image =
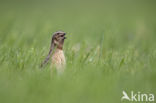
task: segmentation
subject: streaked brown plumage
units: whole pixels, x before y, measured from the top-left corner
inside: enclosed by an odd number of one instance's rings
[[[66,62],[63,50],[64,39],[65,41],[66,37],[65,36],[66,34],[67,33],[60,31],[57,32],[56,31],[52,37],[50,49],[49,53],[47,57],[41,65],[42,68],[45,63],[46,65],[51,56],[52,52],[56,46],[56,50],[55,50],[53,55],[52,56],[52,64],[51,62],[52,68],[55,67],[56,67],[57,71],[59,72],[63,72],[64,70],[64,69]]]

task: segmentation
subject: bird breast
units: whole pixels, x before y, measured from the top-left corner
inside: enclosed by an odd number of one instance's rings
[[[52,66],[55,66],[57,70],[58,69],[63,69],[64,68],[66,63],[64,54],[63,50],[59,49],[56,49],[52,57]]]

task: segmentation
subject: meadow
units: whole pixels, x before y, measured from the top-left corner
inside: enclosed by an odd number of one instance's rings
[[[16,0],[12,1],[7,1],[0,0],[0,103],[122,103],[131,103],[128,101],[121,101],[121,97],[123,96],[122,91],[126,91],[129,96],[131,91],[145,93],[151,93],[156,95],[156,24],[155,1],[136,1],[132,0],[120,1],[91,1],[87,0],[83,1],[82,0],[78,1],[74,0],[58,1],[54,0],[50,1],[33,0],[21,1]],[[64,50],[67,63],[65,72],[61,75],[57,75],[56,71],[54,71],[52,77],[50,73],[50,63],[42,69],[40,65],[47,55],[49,50],[52,34],[59,30],[61,30],[67,33],[67,38],[65,41]]]

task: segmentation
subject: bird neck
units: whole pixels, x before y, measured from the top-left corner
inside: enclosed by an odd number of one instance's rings
[[[56,49],[63,50],[63,45],[58,45]]]

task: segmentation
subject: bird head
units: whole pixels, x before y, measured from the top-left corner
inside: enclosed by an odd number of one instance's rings
[[[58,31],[54,33],[52,38],[52,42],[57,48],[62,49],[63,48],[64,40],[66,39],[65,34],[66,36],[66,33],[62,31]]]

